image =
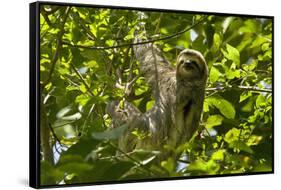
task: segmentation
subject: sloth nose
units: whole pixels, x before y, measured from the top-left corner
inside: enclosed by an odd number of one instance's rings
[[[185,64],[198,64],[194,61],[188,60],[183,63]]]
[[[186,67],[192,67],[194,63],[192,61],[188,60],[186,61],[184,61],[183,65]]]

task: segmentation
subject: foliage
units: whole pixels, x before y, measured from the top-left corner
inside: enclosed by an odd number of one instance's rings
[[[205,15],[184,13],[160,12],[144,12],[129,10],[75,7],[42,6],[40,17],[40,80],[42,92],[42,101],[41,105],[46,111],[46,118],[49,126],[40,126],[49,128],[50,138],[46,140],[51,146],[54,162],[44,159],[45,153],[42,149],[41,172],[41,185],[78,183],[171,177],[260,172],[272,171],[272,95],[271,91],[272,83],[272,20],[269,18]],[[154,103],[150,88],[139,73],[139,63],[135,60],[131,45],[134,38],[134,33],[140,22],[145,23],[145,27],[149,37],[153,39],[178,33],[203,19],[204,21],[185,32],[173,38],[165,40],[159,40],[155,42],[163,51],[164,55],[174,64],[176,55],[184,48],[191,48],[201,51],[207,61],[209,68],[209,79],[200,128],[193,140],[178,147],[173,151],[184,151],[184,156],[176,163],[170,158],[164,161],[160,165],[153,162],[159,153],[155,151],[137,150],[127,154],[121,154],[117,147],[116,142],[123,129],[108,130],[111,120],[105,112],[106,104],[113,100],[128,100],[144,112],[152,107]],[[135,131],[136,138],[142,138],[142,134]],[[109,48],[112,46],[122,46],[118,48]]]

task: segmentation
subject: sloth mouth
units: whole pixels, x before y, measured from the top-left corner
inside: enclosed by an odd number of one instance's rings
[[[190,112],[191,108],[193,102],[190,100],[190,102],[189,100],[185,106],[184,105],[183,111],[184,115],[184,119],[186,119]]]

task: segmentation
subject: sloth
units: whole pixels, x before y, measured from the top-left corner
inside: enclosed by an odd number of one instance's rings
[[[134,149],[155,150],[160,150],[164,151],[163,146],[166,144],[173,148],[175,148],[184,143],[189,141],[198,128],[204,101],[205,88],[208,75],[208,67],[204,58],[200,52],[190,49],[186,49],[180,52],[176,61],[176,68],[173,67],[162,54],[160,50],[152,43],[133,45],[134,54],[137,60],[140,64],[140,71],[152,89],[153,96],[155,101],[154,105],[150,110],[143,113],[131,103],[127,101],[123,101],[121,107],[119,101],[110,102],[107,106],[107,112],[112,119],[112,127],[126,126],[123,134],[119,139],[118,145],[120,150],[126,153],[133,151]],[[144,134],[142,138],[136,136],[134,132]],[[139,42],[137,38],[134,42]]]

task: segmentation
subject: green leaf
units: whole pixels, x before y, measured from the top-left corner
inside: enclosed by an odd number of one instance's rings
[[[80,52],[80,55],[85,58],[91,60],[96,60],[96,54],[93,53],[93,51],[85,49],[85,50]]]
[[[218,80],[221,75],[220,71],[215,67],[213,66],[210,70],[210,77],[209,77],[211,82],[213,82],[213,83],[218,81]]]
[[[236,78],[240,78],[240,70],[234,69],[230,69],[225,72],[227,79],[231,79],[229,80]]]
[[[209,112],[209,105],[208,100],[207,102],[205,98],[203,106],[203,112]]]
[[[265,95],[264,97],[261,93],[256,100],[256,105],[257,107],[261,107],[266,105],[266,100]]]
[[[227,143],[231,143],[238,140],[239,139],[240,131],[240,130],[236,128],[233,128],[227,132],[224,138],[224,139]]]
[[[113,129],[108,130],[103,132],[95,132],[91,134],[94,139],[100,139],[98,140],[107,139],[117,139],[122,136],[122,135],[127,128],[129,126],[125,124],[124,125],[117,127]]]
[[[41,161],[40,166],[41,171],[40,173],[40,177],[41,185],[51,185],[55,184],[59,182],[63,179],[64,175],[64,172],[65,171],[54,168],[51,164],[46,161]]]
[[[240,54],[238,50],[232,46],[228,44],[226,44],[226,51],[222,49],[223,50],[221,50],[223,54],[227,59],[232,61],[237,65],[239,66],[240,64]]]
[[[124,37],[125,42],[126,41],[130,40],[134,38],[134,34],[128,34],[128,35]]]
[[[103,178],[107,180],[117,180],[122,179],[123,175],[127,173],[135,164],[133,162],[127,161],[119,161],[116,163],[112,164],[108,170],[104,172]]]
[[[87,91],[87,89],[85,85],[83,84],[82,83],[79,87],[79,90],[80,88],[81,92],[86,93]]]
[[[216,161],[220,161],[224,160],[226,150],[224,149],[220,149],[222,150],[217,150],[217,151],[213,153],[211,159]]]
[[[253,71],[257,66],[258,65],[258,61],[257,60],[253,60],[252,62],[247,64],[243,64],[242,67],[245,71]]]
[[[90,61],[85,64],[87,67],[97,69],[99,66],[97,62],[95,61],[97,60],[92,60]]]
[[[77,134],[76,131],[75,131],[73,126],[68,123],[69,124],[65,124],[65,125],[54,128],[54,130],[58,138],[67,138],[65,139],[76,137]],[[61,120],[56,120],[55,124],[56,123],[60,121]]]
[[[207,120],[205,128],[206,127],[208,129],[212,128],[212,127],[221,125],[223,120],[223,117],[220,115],[213,115],[209,116]]]
[[[258,27],[255,20],[249,19],[244,22],[244,26],[242,26],[239,30],[239,32],[246,33],[253,33],[258,32]]]
[[[142,162],[144,165],[147,164],[155,158],[155,156],[159,155],[162,152],[158,151],[150,151],[141,149],[137,149],[133,151],[131,155],[134,159],[138,160],[142,160]]]
[[[219,34],[215,33],[213,37],[213,46],[211,50],[214,52],[216,52],[219,48],[221,43],[221,39]]]
[[[252,96],[252,92],[248,91],[245,91],[247,92],[243,92],[240,96],[240,98],[239,102],[242,102]]]
[[[146,111],[150,110],[153,106],[154,106],[155,102],[156,101],[152,100],[148,102],[147,101],[146,107]]]
[[[225,33],[229,27],[232,22],[233,24],[234,17],[227,17],[227,19],[226,17],[222,23],[223,33]]]
[[[81,158],[84,158],[93,150],[97,149],[97,144],[98,146],[99,141],[96,140],[91,138],[81,138],[78,142],[70,147],[67,151],[62,153],[62,158],[64,154],[65,155],[78,155],[83,157]],[[62,161],[61,159],[59,162]]]
[[[242,141],[237,140],[235,141],[234,141],[229,144],[229,147],[237,150],[240,151],[240,150],[248,153],[252,154],[254,153],[252,149],[244,142]]]
[[[215,174],[219,169],[219,165],[213,160],[206,161],[199,159],[201,160],[196,160],[196,161],[191,163],[188,167],[188,170],[191,171],[200,171],[205,172],[209,174]]]
[[[262,46],[262,50],[265,51],[269,50],[270,48],[270,43],[263,43]]]
[[[60,170],[65,172],[69,174],[73,173],[76,174],[80,174],[80,175],[84,173],[85,172],[90,171],[93,167],[92,165],[87,163],[82,160],[78,161],[71,161],[63,164],[58,167]]]
[[[247,141],[247,145],[249,146],[258,145],[261,141],[263,138],[263,136],[251,135],[249,139]]]
[[[188,170],[191,171],[206,171],[208,170],[207,165],[207,163],[205,161],[201,160],[196,160],[196,161],[191,163],[188,167]]]
[[[215,106],[226,118],[230,119],[234,119],[235,117],[235,109],[233,105],[228,101],[220,97],[210,97],[205,100],[207,101],[209,105]]]
[[[84,94],[80,94],[82,95],[77,96],[75,100],[75,103],[77,103],[82,106],[86,105],[86,104],[90,99],[90,97]]]
[[[138,129],[134,129],[131,133],[132,134],[138,138],[138,140],[143,140],[151,135],[150,134],[149,132],[136,128]]]
[[[173,172],[175,168],[174,160],[170,157],[169,156],[168,160],[164,161],[161,162],[161,166],[166,169],[169,173],[173,173]]]
[[[61,118],[65,116],[65,115],[71,111],[71,106],[67,106],[65,107],[60,110],[59,111],[56,115],[57,118]]]

